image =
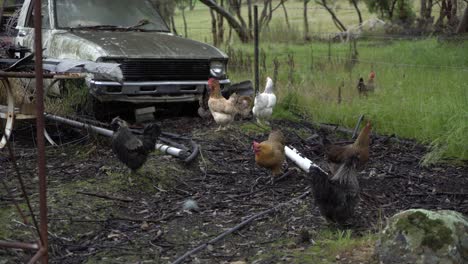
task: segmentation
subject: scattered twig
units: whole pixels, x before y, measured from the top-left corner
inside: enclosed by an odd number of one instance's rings
[[[442,195],[453,195],[464,196],[468,196],[468,193],[460,192],[436,192],[434,193],[408,193],[404,195],[409,196],[425,196]]]
[[[187,252],[183,255],[175,260],[172,264],[176,264],[180,263],[186,259],[187,257],[200,251],[207,247],[209,244],[213,244],[219,241],[228,235],[238,230],[260,217],[271,213],[276,211],[280,208],[297,200],[299,200],[309,195],[310,191],[308,190],[301,195],[286,202],[277,205],[269,209],[256,214],[243,221],[237,225],[230,229],[222,233],[216,237],[207,242],[200,245],[192,250]]]
[[[114,197],[102,194],[93,193],[80,191],[77,191],[77,194],[81,194],[85,195],[92,196],[105,199],[114,200],[125,202],[134,202],[134,200],[132,199],[126,198],[122,198]]]
[[[15,155],[12,148],[10,143],[7,139],[6,143],[9,153],[10,160],[16,173],[17,178],[19,183],[20,183],[21,190],[27,205],[33,224],[36,230],[37,234],[40,239],[40,241],[45,241],[40,231],[39,226],[34,213],[29,197],[28,193],[27,193],[23,178],[18,166]]]
[[[50,218],[50,220],[55,221],[63,221],[78,222],[76,223],[83,222],[98,223],[102,222],[115,221],[120,221],[139,222],[158,223],[166,220],[175,215],[171,213],[168,214],[158,219],[151,219],[137,218],[133,218],[118,216],[111,217],[107,219],[77,219],[69,218],[71,219],[63,218]]]
[[[18,212],[22,218],[24,223],[24,224],[28,224],[28,221],[25,215],[22,210],[19,206],[17,200],[15,199],[13,194],[10,189],[7,185],[3,178],[2,177],[1,182],[2,184],[7,193],[10,197],[14,204]],[[6,175],[6,168],[4,169],[5,173],[5,177]]]

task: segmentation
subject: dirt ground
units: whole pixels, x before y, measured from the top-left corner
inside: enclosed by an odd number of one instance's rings
[[[226,231],[252,215],[299,196],[308,189],[307,174],[297,171],[272,185],[268,181],[268,172],[255,166],[251,145],[252,140],[266,140],[267,132],[249,121],[237,122],[231,130],[215,133],[216,125],[198,118],[180,117],[162,120],[163,130],[192,137],[201,147],[201,153],[193,163],[187,164],[173,157],[155,152],[137,175],[132,175],[112,154],[109,139],[79,131],[53,123],[48,123],[48,129],[53,137],[64,144],[59,147],[47,147],[50,258],[52,263],[170,263],[186,252]],[[399,211],[411,208],[448,209],[468,214],[468,165],[444,165],[422,167],[419,163],[427,148],[410,142],[398,142],[392,138],[381,136],[372,136],[370,163],[360,175],[361,199],[351,231],[357,236],[380,230],[385,225],[385,218]],[[320,215],[310,195],[285,206],[276,212],[262,217],[187,259],[185,263],[227,263],[237,261],[252,263],[312,263],[297,254],[315,246],[310,243],[300,243],[299,236],[306,229],[313,239],[323,229],[330,228]],[[36,156],[31,139],[34,129],[31,124],[20,124],[15,132],[15,151],[34,209],[38,208]],[[282,129],[287,138],[287,143],[318,164],[324,166],[323,153],[314,135],[317,129],[306,121],[275,120],[271,126]],[[0,238],[26,242],[37,239],[30,224],[24,225],[6,191],[0,187]],[[26,208],[6,152],[2,149],[0,176],[6,180],[22,208]],[[0,263],[22,263],[32,256],[33,252],[0,249]],[[197,201],[200,210],[191,212],[182,210],[183,204],[188,198]],[[336,258],[337,263],[366,263],[360,256],[353,261],[352,252],[343,254],[349,258]],[[345,135],[331,134],[330,139],[341,142],[350,141]],[[288,170],[294,170],[294,164],[288,160]],[[108,198],[97,197],[92,194],[104,195]]]

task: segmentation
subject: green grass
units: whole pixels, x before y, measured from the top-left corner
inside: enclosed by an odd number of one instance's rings
[[[357,236],[353,235],[351,230],[339,230],[323,229],[318,232],[312,232],[312,238],[315,244],[298,244],[294,238],[286,238],[278,241],[273,244],[271,249],[250,259],[250,262],[258,261],[260,262],[265,261],[270,262],[280,259],[289,263],[313,263],[322,264],[335,263],[338,255],[341,258],[345,258],[352,263],[371,263],[374,245],[378,237],[374,234],[368,234],[361,236]]]
[[[438,162],[449,159],[459,161],[468,160],[468,59],[468,42],[442,43],[433,38],[418,40],[395,40],[375,36],[360,40],[357,45],[359,63],[350,68],[346,66],[351,45],[344,43],[331,43],[331,60],[328,59],[328,43],[316,41],[304,44],[302,37],[301,2],[292,1],[287,3],[292,26],[289,30],[284,22],[283,12],[278,10],[271,24],[269,31],[264,31],[261,36],[261,51],[266,54],[266,68],[261,67],[261,87],[265,77],[273,75],[273,65],[272,60],[276,57],[280,62],[277,90],[277,95],[282,109],[276,112],[284,115],[284,110],[305,112],[314,121],[335,123],[352,128],[361,113],[372,120],[374,131],[380,134],[395,134],[400,137],[415,139],[422,143],[432,146],[432,151],[424,158],[424,163]],[[190,28],[197,29],[196,34],[188,36],[203,41],[211,41],[210,18],[206,7],[199,4],[195,10],[187,13]],[[360,75],[366,79],[371,68],[376,71],[376,92],[367,98],[360,98],[357,93],[356,85]],[[309,11],[316,13],[311,21],[311,31],[336,31],[327,14],[322,9]],[[253,79],[252,71],[236,70],[235,64],[239,62],[239,58],[233,58],[230,62],[230,79],[235,82],[246,79]],[[238,55],[253,57],[253,44],[240,44],[235,39],[229,47]],[[341,3],[342,9],[337,12],[347,25],[355,23],[355,14],[348,10],[349,5]],[[288,53],[294,58],[293,83],[289,80],[290,67],[288,60]],[[338,87],[342,85],[342,103],[338,104]],[[371,17],[366,8],[362,8],[364,19]],[[176,16],[177,25],[181,22],[181,18]],[[228,46],[224,46],[220,48],[228,51]]]

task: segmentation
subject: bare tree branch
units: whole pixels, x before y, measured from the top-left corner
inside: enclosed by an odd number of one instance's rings
[[[317,1],[315,2],[319,5],[320,5],[326,9],[330,14],[331,15],[334,22],[338,29],[342,31],[347,31],[346,27],[343,24],[337,17],[335,13],[328,5],[326,0]]]

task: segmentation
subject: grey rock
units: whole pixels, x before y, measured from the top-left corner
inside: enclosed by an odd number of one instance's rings
[[[383,264],[451,264],[468,263],[468,218],[462,214],[454,211],[445,210],[437,211],[432,211],[421,209],[411,209],[397,214],[390,218],[386,227],[383,231],[375,249],[376,259]]]

